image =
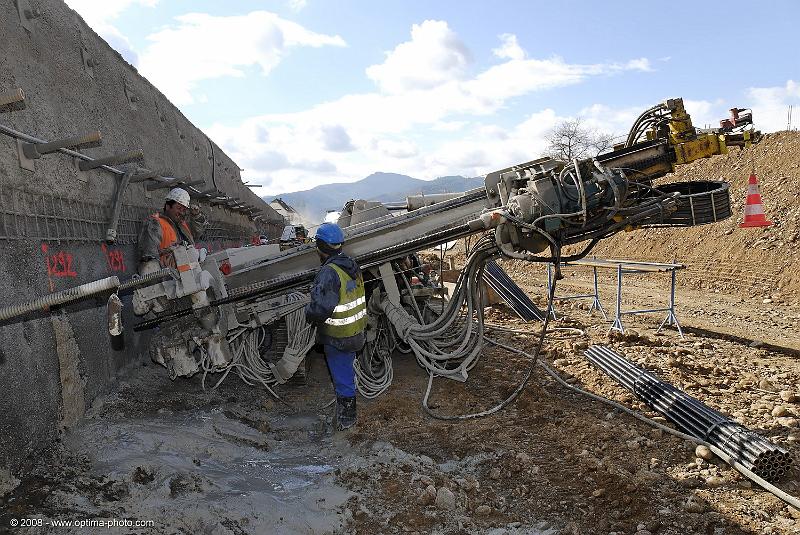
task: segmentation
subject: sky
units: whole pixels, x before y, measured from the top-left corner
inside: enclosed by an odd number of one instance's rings
[[[669,4],[631,0],[494,1],[444,0],[65,0],[101,36],[241,166],[243,181],[264,186],[254,191],[265,196],[312,188],[319,184],[356,181],[374,172],[394,172],[427,180],[446,175],[477,176],[542,156],[546,134],[561,121],[579,118],[587,127],[622,136],[641,111],[668,98],[683,97],[696,126],[717,126],[731,107],[752,108],[756,126],[766,132],[787,129],[788,106],[794,105],[794,128],[800,127],[800,61],[796,33],[800,2],[789,0],[711,3],[677,1]]]

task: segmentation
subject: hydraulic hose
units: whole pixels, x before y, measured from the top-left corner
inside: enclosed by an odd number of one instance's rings
[[[453,416],[437,414],[429,407],[429,399],[436,374],[430,370],[428,384],[422,401],[422,405],[427,414],[434,418],[449,421],[461,421],[489,416],[503,409],[520,395],[528,383],[536,366],[539,362],[538,358],[541,352],[548,329],[549,321],[552,315],[556,283],[555,280],[548,295],[548,306],[536,348],[530,365],[520,383],[508,397],[498,404],[481,412]],[[479,309],[478,320],[481,332],[481,338],[485,340],[487,344],[497,345],[508,349],[506,346],[483,336],[483,317]],[[467,320],[471,322],[472,314],[469,315]],[[479,282],[482,277],[479,275]]]
[[[630,147],[635,141],[635,139],[641,128],[643,122],[647,119],[652,116],[658,111],[664,109],[663,104],[659,104],[644,111],[635,121],[627,137],[625,145],[626,147]]]

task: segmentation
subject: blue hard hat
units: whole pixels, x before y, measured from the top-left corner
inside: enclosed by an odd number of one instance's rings
[[[326,222],[319,226],[316,232],[315,239],[326,242],[327,244],[334,245],[342,244],[345,238],[343,230],[336,224]]]

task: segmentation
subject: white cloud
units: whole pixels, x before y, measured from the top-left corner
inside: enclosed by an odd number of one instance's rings
[[[340,125],[330,125],[321,127],[322,144],[324,148],[329,151],[336,152],[349,152],[355,150],[350,137],[345,129]]]
[[[729,115],[729,108],[721,98],[714,101],[684,99],[684,106],[687,112],[691,116],[693,125],[697,128],[718,128],[720,120]]]
[[[138,66],[138,55],[130,42],[111,22],[116,19],[126,10],[135,5],[154,8],[160,0],[65,0],[68,6],[78,12],[88,25],[104,39],[130,63]]]
[[[413,89],[400,93],[368,93],[347,95],[337,100],[323,103],[304,111],[287,114],[274,114],[250,119],[263,124],[281,124],[299,133],[319,124],[338,124],[344,126],[357,146],[359,137],[369,139],[374,131],[400,133],[424,125],[440,130],[463,128],[465,122],[448,120],[455,115],[489,115],[497,111],[510,99],[538,91],[579,83],[590,77],[619,73],[629,70],[642,70],[639,62],[632,67],[625,64],[569,64],[558,58],[544,60],[534,59],[511,60],[492,66],[469,79],[449,81],[427,89]]]
[[[431,128],[436,131],[449,132],[453,132],[458,131],[463,129],[469,125],[469,121],[437,121],[432,124]]]
[[[401,93],[409,91],[430,89],[450,81],[459,79],[463,76],[470,61],[470,54],[466,47],[445,21],[426,20],[422,23],[413,25],[411,31],[411,40],[400,44],[388,54],[383,64],[369,66],[366,71],[367,76],[378,84],[381,89],[388,93]]]
[[[177,105],[190,104],[196,100],[193,92],[200,81],[222,77],[245,77],[247,68],[258,67],[264,76],[278,65],[290,47],[347,46],[342,38],[313,32],[296,23],[281,18],[275,14],[264,11],[255,11],[241,16],[219,17],[201,13],[191,13],[176,17],[177,24],[165,28],[149,36],[150,45],[140,56],[139,70]]]
[[[413,142],[406,140],[400,140],[382,139],[376,141],[374,144],[375,148],[385,155],[394,158],[404,159],[413,157],[419,155],[419,148]]]
[[[633,106],[622,108],[615,108],[602,104],[594,104],[579,111],[578,116],[581,120],[584,126],[617,136],[620,136],[627,133],[632,126],[636,118],[647,108],[655,103],[642,106]]]
[[[749,88],[747,94],[752,100],[750,107],[752,108],[754,121],[757,128],[765,132],[771,132],[787,129],[789,105],[793,105],[793,116],[792,129],[800,128],[800,83],[790,79],[782,86]]]
[[[234,159],[247,169],[246,179],[269,182],[261,193],[267,194],[306,189],[327,182],[348,182],[360,179],[377,170],[388,170],[422,178],[456,174],[474,176],[541,156],[544,148],[544,134],[562,119],[552,110],[543,110],[518,123],[503,127],[494,123],[492,116],[512,99],[535,92],[583,82],[593,77],[645,71],[650,67],[646,59],[597,64],[571,64],[559,58],[530,58],[512,35],[502,35],[495,56],[498,62],[478,72],[471,72],[467,53],[453,31],[443,22],[427,21],[413,27],[411,40],[398,46],[387,55],[386,61],[367,70],[381,89],[372,92],[348,95],[299,112],[254,116],[235,126],[213,125],[210,134]],[[280,169],[259,165],[259,153],[273,150],[285,156]],[[308,154],[322,157],[315,169],[307,165]],[[411,64],[420,66],[419,72],[412,72]]]
[[[542,156],[546,147],[545,134],[558,123],[567,118],[558,115],[550,108],[531,114],[519,123],[507,129],[496,125],[484,125],[470,131],[469,135],[461,139],[446,142],[423,158],[423,168],[430,170],[425,177],[433,178],[437,176],[459,174],[465,176],[477,176]]]
[[[290,167],[289,159],[282,153],[272,150],[263,150],[248,159],[248,165],[264,171],[273,171]]]
[[[439,168],[462,169],[469,169],[468,174],[473,175],[481,174],[474,171],[481,169],[498,166],[491,166],[492,159],[486,149],[484,143],[476,143],[470,140],[464,140],[462,141],[454,141],[446,144],[432,155],[429,159],[430,163]]]
[[[532,92],[580,83],[592,76],[610,75],[628,71],[649,71],[649,62],[644,58],[632,60],[624,64],[614,63],[588,64],[570,64],[558,57],[546,59],[511,59],[488,69],[463,85],[465,93],[480,99],[486,106],[488,112],[495,109],[505,100]]]
[[[303,9],[307,6],[307,0],[289,0],[288,3],[291,10],[298,12],[296,11],[301,11]]]
[[[518,43],[516,35],[510,34],[502,34],[500,37],[502,43],[500,47],[493,49],[494,55],[502,59],[508,59],[521,60],[525,58],[525,52]]]
[[[637,70],[647,72],[654,70],[651,67],[649,59],[645,58],[638,58],[636,59],[630,60],[626,63],[624,68],[630,70]]]
[[[563,118],[550,109],[532,114],[516,125],[506,128],[491,124],[481,125],[459,134],[460,139],[438,141],[433,139],[422,148],[410,140],[375,137],[371,143],[361,143],[357,152],[345,153],[328,153],[330,158],[317,163],[326,165],[310,166],[303,160],[307,154],[320,154],[319,140],[291,131],[286,131],[283,124],[268,132],[269,144],[255,145],[242,129],[250,128],[254,131],[264,126],[253,122],[250,127],[228,128],[217,125],[210,129],[212,137],[225,148],[226,152],[247,169],[244,174],[248,180],[262,183],[266,186],[261,193],[266,195],[311,188],[321,183],[355,181],[379,169],[389,170],[425,179],[446,175],[476,176],[504,167],[541,156],[545,147],[544,134]],[[287,158],[279,160],[271,156],[270,163],[281,161],[283,168],[265,167],[259,159],[269,150],[283,153]]]
[[[482,125],[477,128],[477,133],[482,137],[486,139],[498,139],[503,140],[509,138],[509,132],[505,129],[496,125]]]
[[[292,164],[294,168],[319,173],[333,173],[337,171],[335,164],[327,160],[299,160]]]

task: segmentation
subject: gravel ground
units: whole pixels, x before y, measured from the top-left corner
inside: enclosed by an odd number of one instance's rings
[[[97,402],[30,475],[0,501],[0,533],[15,518],[41,518],[43,525],[10,533],[86,533],[88,528],[52,528],[43,524],[54,519],[147,519],[155,523],[149,528],[95,529],[103,532],[245,534],[276,533],[603,534],[800,534],[800,515],[714,457],[698,456],[694,445],[654,429],[617,410],[565,388],[536,366],[522,394],[507,408],[488,418],[454,422],[431,418],[420,407],[428,379],[410,356],[396,355],[394,384],[377,400],[359,400],[360,422],[350,433],[331,432],[332,390],[321,355],[312,353],[307,385],[289,384],[280,389],[286,405],[231,376],[217,391],[202,391],[199,377],[170,381],[163,369],[151,364],[123,377],[113,393]],[[591,344],[603,344],[792,452],[796,467],[777,485],[788,493],[800,496],[800,304],[792,293],[769,297],[722,292],[682,284],[686,271],[679,276],[676,311],[687,336],[681,340],[673,329],[655,333],[661,314],[625,318],[626,335],[608,334],[609,324],[596,313],[588,314],[588,301],[559,303],[559,320],[551,325],[581,330],[549,335],[542,357],[569,383],[654,416],[627,391],[588,363],[581,353]],[[487,410],[511,394],[530,369],[530,358],[496,348],[487,350],[465,384],[436,379],[430,405],[438,415],[455,415]],[[534,325],[520,323],[503,305],[487,310],[487,322],[524,332],[494,331],[491,336],[531,353],[537,342]],[[624,307],[648,307],[664,302],[667,287],[663,276],[626,278]],[[504,267],[533,296],[544,296],[544,269],[505,262]],[[589,271],[574,270],[559,285],[559,294],[584,293],[591,283]],[[615,286],[611,274],[601,276],[600,297],[611,316]]]

